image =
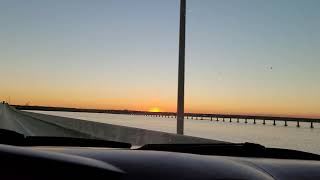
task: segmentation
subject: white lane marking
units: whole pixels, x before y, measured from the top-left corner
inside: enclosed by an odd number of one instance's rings
[[[16,115],[13,117],[16,117],[11,119],[16,121],[14,122],[18,122],[16,123],[19,124],[20,127],[29,135],[33,136],[35,134],[33,133],[27,128],[22,124],[24,123],[22,123],[18,120]],[[7,115],[8,111],[10,111],[14,113],[17,113],[15,112],[11,110],[10,110],[8,106],[3,106],[6,107],[2,109],[2,111],[3,115]],[[4,111],[6,112],[3,112]]]
[[[16,121],[24,130],[25,131],[29,134],[29,135],[34,136],[34,133],[33,133],[27,128],[22,124],[24,123],[21,123],[17,118]]]

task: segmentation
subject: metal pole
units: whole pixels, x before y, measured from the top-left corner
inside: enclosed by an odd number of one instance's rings
[[[184,132],[184,90],[185,70],[185,32],[186,4],[186,0],[181,0],[180,3],[180,27],[179,34],[179,51],[178,80],[178,89],[177,110],[177,134],[183,134]]]

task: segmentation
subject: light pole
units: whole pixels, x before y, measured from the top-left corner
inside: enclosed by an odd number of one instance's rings
[[[186,0],[181,0],[180,3],[180,18],[179,39],[179,55],[178,76],[178,90],[177,109],[177,134],[184,134],[184,91],[185,71],[185,37],[186,7]]]

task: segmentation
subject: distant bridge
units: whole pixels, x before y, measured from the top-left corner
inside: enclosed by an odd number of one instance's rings
[[[288,126],[288,122],[296,122],[296,126],[300,128],[300,122],[305,122],[310,123],[310,128],[314,128],[314,123],[320,123],[320,119],[312,118],[308,118],[286,117],[269,116],[247,115],[241,115],[219,114],[212,114],[190,113],[185,113],[185,118],[188,119],[201,120],[220,121],[218,120],[233,122],[231,121],[236,121],[238,124],[241,120],[247,123],[250,121],[254,124],[258,123],[257,122],[257,121],[261,121],[263,125],[265,125],[267,120],[268,121],[272,121],[274,126],[276,125],[276,122],[283,122],[284,126]],[[146,116],[159,117],[176,118],[176,113],[168,112],[139,112],[137,113],[130,113],[133,115],[142,115]]]
[[[184,113],[185,119],[186,119],[218,121],[227,121],[232,122],[234,121],[238,123],[241,121],[244,121],[244,123],[252,122],[254,125],[258,121],[265,125],[267,121],[271,121],[274,126],[277,125],[277,122],[283,122],[284,126],[288,126],[288,122],[296,122],[296,126],[300,128],[300,122],[310,123],[310,128],[314,128],[314,123],[320,123],[320,119],[312,118],[308,118],[286,117],[268,116],[248,115],[221,114],[213,114],[191,113]],[[16,105],[15,108],[22,110],[31,110],[54,111],[58,111],[81,112],[104,113],[116,114],[120,114],[139,115],[157,117],[176,118],[176,112],[152,112],[142,111],[120,110],[112,110],[90,109],[69,108],[61,107],[55,107],[33,106],[20,106]]]

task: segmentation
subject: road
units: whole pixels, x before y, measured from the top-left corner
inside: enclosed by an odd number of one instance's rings
[[[79,137],[88,138],[89,136],[78,132],[57,126],[25,115],[16,111],[7,105],[1,103],[0,106],[0,128],[15,131],[19,133],[23,134],[27,136],[44,136],[75,137]]]

